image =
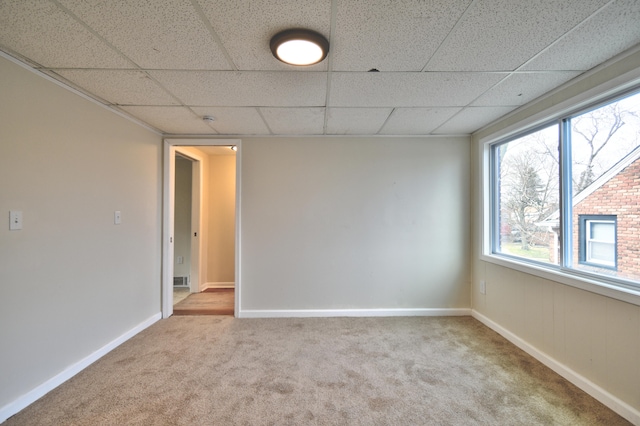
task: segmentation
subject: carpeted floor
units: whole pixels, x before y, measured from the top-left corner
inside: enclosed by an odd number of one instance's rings
[[[7,421],[6,425],[403,425],[621,425],[627,422],[471,317],[419,318],[238,319],[219,316],[185,316],[161,321],[128,341],[67,382]]]

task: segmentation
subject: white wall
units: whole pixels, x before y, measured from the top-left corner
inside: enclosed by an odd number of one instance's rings
[[[161,182],[161,140],[159,136],[0,57],[0,395],[0,410],[62,371],[160,312]],[[23,210],[24,230],[8,231],[9,210]],[[114,210],[122,211],[122,225],[114,225]]]
[[[231,286],[235,281],[235,216],[236,180],[236,155],[208,155],[209,173],[208,188],[206,196],[209,207],[207,220],[208,224],[208,231],[207,280],[208,285],[220,285]]]
[[[588,385],[582,387],[607,403],[629,419],[640,425],[640,320],[640,306],[555,281],[480,260],[481,236],[481,196],[479,185],[474,184],[473,308],[496,327],[522,341],[532,353],[539,352],[543,358],[559,364],[569,376],[573,374]],[[590,76],[524,109],[474,136],[474,170],[475,182],[482,182],[479,168],[481,159],[477,156],[479,139],[504,131],[541,116],[547,108],[556,108],[573,104],[575,98],[590,92],[596,93],[610,89],[640,74],[640,54],[636,53],[616,63],[601,69]],[[479,292],[479,280],[486,280],[486,295]]]
[[[279,310],[385,309],[470,308],[470,147],[468,138],[264,138],[242,139],[242,233],[241,308],[242,312]]]

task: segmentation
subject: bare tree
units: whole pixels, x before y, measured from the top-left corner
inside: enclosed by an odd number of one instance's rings
[[[580,161],[577,161],[577,155],[574,155],[574,163],[583,166],[583,170],[573,176],[574,186],[574,194],[579,193],[592,183],[598,177],[594,169],[596,159],[602,151],[613,139],[616,134],[625,124],[625,118],[632,117],[638,118],[637,112],[622,109],[620,103],[616,102],[594,110],[579,116],[572,119],[572,127],[573,135],[579,135],[585,144],[586,148]]]
[[[545,184],[541,181],[534,156],[531,152],[523,152],[509,157],[506,162],[508,172],[503,175],[502,182],[504,193],[504,206],[507,212],[509,223],[520,239],[522,249],[528,251],[533,240],[536,229],[535,223],[541,219],[544,213]]]

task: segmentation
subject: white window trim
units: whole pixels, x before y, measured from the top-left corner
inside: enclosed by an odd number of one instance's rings
[[[613,241],[609,241],[599,240],[591,238],[591,223],[598,223],[612,225],[614,228],[614,233],[616,228],[616,223],[614,220],[588,219],[585,222],[585,262],[588,262],[589,264],[600,265],[608,267],[615,267],[617,263],[595,258],[591,255],[591,247],[590,243],[597,243],[608,244],[613,245],[615,253],[615,249],[616,241],[615,236]]]
[[[490,165],[491,145],[495,143],[550,122],[588,105],[610,97],[640,84],[640,68],[635,68],[558,103],[525,119],[510,125],[493,134],[480,138],[477,145],[478,153],[478,170],[481,176],[477,179],[480,206],[479,255],[480,260],[505,267],[625,302],[640,306],[640,288],[625,286],[616,281],[609,281],[604,277],[596,276],[573,269],[569,270],[519,261],[518,259],[492,253],[491,242],[491,201],[490,190],[491,186]],[[583,81],[605,68],[606,64],[572,81],[571,85],[578,85]],[[569,85],[568,84],[555,90],[537,101],[542,102]]]

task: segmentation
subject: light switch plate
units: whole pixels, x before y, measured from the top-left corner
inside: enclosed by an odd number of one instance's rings
[[[115,211],[114,214],[114,224],[118,225],[121,224],[122,219],[121,215],[121,211]]]
[[[23,225],[23,218],[22,211],[10,211],[10,224],[9,229],[12,230],[21,230]]]

